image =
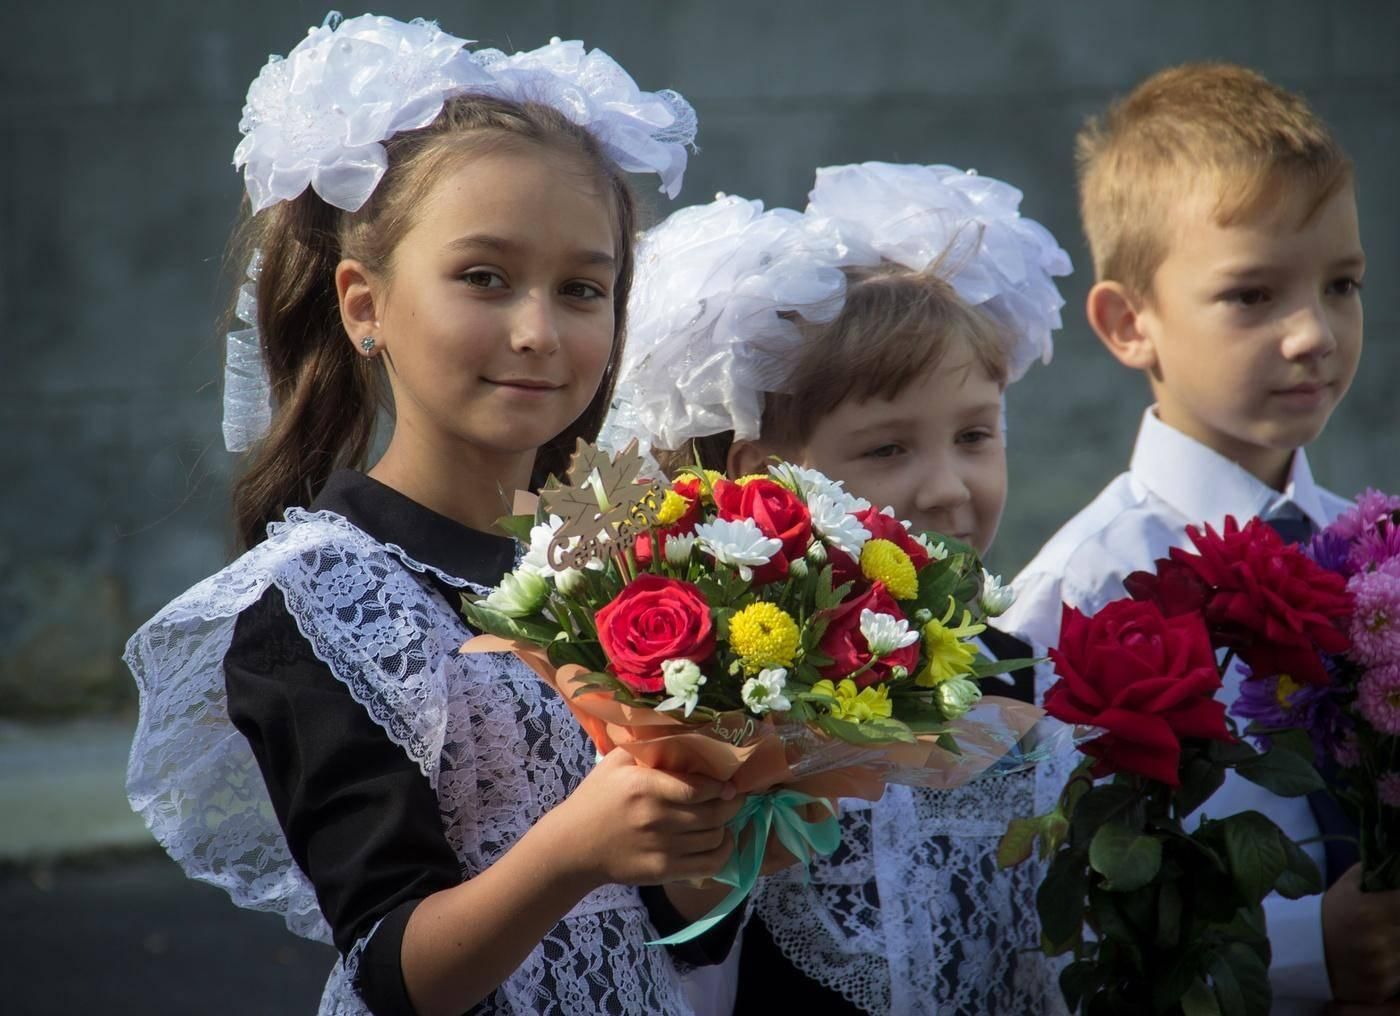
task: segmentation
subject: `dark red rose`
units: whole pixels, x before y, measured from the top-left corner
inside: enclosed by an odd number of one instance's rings
[[[658,692],[663,690],[662,663],[672,659],[687,659],[700,663],[714,652],[715,638],[708,604],[698,589],[690,583],[647,573],[635,579],[596,614],[599,641],[614,674],[625,684],[639,692]]]
[[[902,522],[874,507],[856,514],[857,518],[870,533],[872,539],[882,539],[894,543],[909,556],[916,570],[920,570],[929,564],[931,559],[928,553],[911,535],[905,528]]]
[[[830,611],[828,625],[819,644],[819,652],[833,659],[833,663],[820,669],[822,676],[837,681],[848,677],[867,663],[871,657],[868,644],[859,627],[861,612],[866,609],[901,619],[905,617],[882,583],[876,582],[863,592],[848,598]],[[919,646],[917,642],[882,658],[867,670],[854,678],[856,685],[862,688],[889,680],[896,665],[912,673],[918,665]]]
[[[806,506],[794,493],[773,480],[760,478],[741,485],[724,480],[716,481],[713,490],[719,518],[726,520],[752,519],[764,535],[782,541],[782,547],[767,565],[754,569],[754,584],[765,584],[787,577],[789,562],[804,555],[812,537],[811,515]]]
[[[1187,532],[1197,553],[1177,548],[1169,551],[1172,563],[1192,570],[1207,590],[1203,613],[1217,644],[1233,648],[1257,678],[1267,678],[1284,672],[1299,682],[1322,686],[1330,680],[1321,654],[1336,654],[1346,651],[1350,642],[1342,627],[1352,608],[1344,577],[1322,568],[1303,554],[1298,546],[1286,543],[1272,528],[1256,517],[1241,529],[1233,517],[1228,517],[1220,534],[1207,525],[1203,532],[1189,526]]]
[[[1209,590],[1194,569],[1167,558],[1156,560],[1155,571],[1139,571],[1129,574],[1123,581],[1125,589],[1136,600],[1155,603],[1168,618],[1204,610]]]
[[[1098,761],[1093,774],[1101,777],[1119,771],[1135,773],[1173,787],[1179,786],[1180,743],[1185,737],[1233,741],[1225,723],[1225,706],[1213,697],[1222,685],[1208,631],[1199,613],[1166,617],[1156,604],[1126,599],[1111,602],[1091,618],[1066,605],[1063,613],[1059,646],[1049,651],[1059,679],[1045,695],[1045,712],[1069,723],[1102,726],[1108,732],[1081,748]]]

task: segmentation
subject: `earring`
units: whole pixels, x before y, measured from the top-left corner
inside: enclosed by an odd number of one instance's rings
[[[375,338],[370,334],[361,339],[360,345],[362,350],[367,356],[373,354],[376,344]]]

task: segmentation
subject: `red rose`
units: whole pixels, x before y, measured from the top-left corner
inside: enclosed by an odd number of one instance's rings
[[[866,609],[901,619],[905,617],[882,583],[876,582],[863,592],[847,599],[829,612],[829,623],[819,644],[819,652],[831,658],[833,663],[820,669],[822,676],[837,681],[848,677],[867,663],[871,657],[867,641],[859,627],[861,612]],[[919,646],[917,642],[883,657],[853,680],[860,688],[890,680],[894,666],[900,666],[911,673],[918,665]]]
[[[804,555],[812,537],[811,515],[806,506],[794,493],[773,480],[761,478],[740,485],[722,479],[714,484],[714,495],[719,519],[730,520],[752,519],[766,537],[779,539],[783,546],[767,565],[754,569],[754,582],[759,585],[786,578],[789,562]]]
[[[1233,741],[1225,724],[1225,706],[1213,697],[1221,682],[1209,634],[1199,613],[1168,617],[1154,604],[1125,599],[1111,602],[1091,618],[1066,605],[1062,618],[1060,645],[1049,652],[1060,680],[1046,693],[1045,712],[1068,723],[1094,725],[1108,732],[1081,748],[1099,761],[1093,775],[1104,776],[1120,770],[1135,773],[1173,787],[1179,786],[1180,741],[1185,737]]]
[[[1343,577],[1318,566],[1295,545],[1287,544],[1270,526],[1256,518],[1241,529],[1233,517],[1227,517],[1221,534],[1206,526],[1204,532],[1188,526],[1187,533],[1198,552],[1172,548],[1169,560],[1194,572],[1207,589],[1204,613],[1217,644],[1233,648],[1256,676],[1264,679],[1285,672],[1295,680],[1321,686],[1330,682],[1321,654],[1338,654],[1348,649],[1349,639],[1340,626],[1352,611]]]
[[[931,558],[927,552],[908,532],[901,521],[890,515],[884,513],[874,506],[856,514],[857,518],[870,533],[872,539],[881,539],[894,543],[909,556],[916,570],[920,570],[930,563]]]
[[[638,692],[658,692],[663,690],[662,663],[672,659],[688,659],[699,664],[714,651],[715,638],[708,604],[696,586],[683,581],[649,574],[639,576],[596,613],[599,641],[614,674],[624,683]]]
[[[1169,558],[1156,560],[1155,571],[1139,571],[1129,574],[1123,581],[1124,587],[1133,599],[1156,604],[1168,618],[1183,614],[1201,612],[1205,606],[1209,590],[1195,570]]]

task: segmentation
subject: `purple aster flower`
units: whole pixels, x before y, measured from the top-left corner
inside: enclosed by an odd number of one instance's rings
[[[1361,746],[1358,738],[1354,730],[1349,730],[1335,743],[1333,750],[1333,757],[1340,767],[1349,769],[1358,767],[1362,764]]]
[[[1357,498],[1354,506],[1335,520],[1325,531],[1337,534],[1349,541],[1355,540],[1376,526],[1380,520],[1389,518],[1394,522],[1394,513],[1400,510],[1400,496],[1389,495],[1368,487]]]
[[[1391,771],[1379,777],[1377,786],[1379,799],[1384,804],[1393,808],[1400,808],[1400,772]]]
[[[1263,679],[1247,678],[1241,683],[1239,695],[1230,710],[1237,718],[1269,728],[1295,728],[1305,730],[1312,739],[1316,756],[1320,759],[1335,754],[1337,744],[1342,734],[1343,716],[1333,687],[1299,683],[1286,674]],[[1271,741],[1266,734],[1255,737],[1261,749],[1268,750]]]
[[[1350,577],[1354,570],[1350,566],[1349,561],[1352,549],[1352,542],[1329,527],[1316,534],[1306,549],[1306,553],[1322,568]]]
[[[1358,690],[1357,705],[1362,717],[1378,731],[1394,736],[1400,736],[1400,665],[1390,665],[1375,668],[1367,672],[1360,682]]]
[[[1400,576],[1384,570],[1355,574],[1347,583],[1348,592],[1353,596],[1354,605],[1349,627],[1351,642],[1351,655],[1360,662],[1373,666],[1400,662]]]

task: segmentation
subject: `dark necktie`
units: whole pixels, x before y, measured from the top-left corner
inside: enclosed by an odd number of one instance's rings
[[[1326,837],[1350,837],[1350,839],[1323,839],[1326,861],[1326,883],[1329,887],[1360,858],[1355,840],[1358,833],[1356,821],[1342,806],[1329,790],[1319,790],[1308,795],[1308,802],[1322,835]],[[1309,518],[1287,508],[1276,517],[1264,520],[1288,543],[1305,543],[1314,535],[1315,528]],[[1330,788],[1335,785],[1337,774],[1336,765],[1327,758],[1318,768]]]

